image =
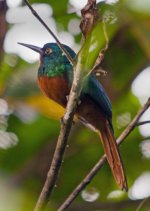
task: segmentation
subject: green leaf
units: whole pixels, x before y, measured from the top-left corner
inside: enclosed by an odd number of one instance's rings
[[[100,22],[96,24],[96,25],[92,31],[88,36],[85,41],[82,48],[81,49],[78,57],[82,66],[82,71],[86,73],[84,74],[88,74],[89,72],[93,67],[100,52],[105,46],[106,44],[106,40],[104,28],[104,23]],[[118,27],[117,25],[113,25],[108,28],[108,33],[109,39],[111,39]]]

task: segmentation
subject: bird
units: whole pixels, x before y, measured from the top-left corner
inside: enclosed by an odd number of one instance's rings
[[[75,114],[76,118],[83,123],[83,124],[99,134],[106,156],[108,162],[116,182],[121,190],[128,190],[128,187],[123,165],[114,134],[114,131],[112,123],[112,106],[108,96],[106,92],[101,84],[97,79],[94,73],[91,73],[85,78]],[[73,69],[73,65],[71,64],[62,50],[56,43],[49,43],[45,44],[42,48],[30,44],[20,43],[19,44],[28,48],[40,54],[40,64],[37,77],[38,84],[43,94],[60,105],[65,108],[67,104],[69,94],[72,84],[74,74]],[[76,54],[69,46],[62,44],[65,49],[70,55],[74,59],[76,58]]]

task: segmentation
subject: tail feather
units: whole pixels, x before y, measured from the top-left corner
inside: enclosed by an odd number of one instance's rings
[[[108,124],[106,122],[106,126],[105,129],[101,130],[100,131],[100,135],[104,148],[108,162],[112,171],[114,177],[117,183],[121,189],[125,189],[127,192],[128,188],[126,178],[124,171],[123,166],[118,149],[116,141],[112,132]]]

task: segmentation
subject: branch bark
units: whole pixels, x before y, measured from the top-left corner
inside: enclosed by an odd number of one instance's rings
[[[87,175],[81,182],[73,191],[67,198],[63,203],[58,209],[58,211],[62,211],[69,207],[74,199],[78,196],[81,191],[89,184],[94,177],[104,164],[106,160],[106,155],[104,154],[91,170]],[[117,140],[117,144],[120,145],[124,140],[133,130],[136,126],[136,125],[140,118],[143,114],[150,106],[150,97],[147,102],[140,110],[128,126],[122,133]]]
[[[80,28],[85,39],[87,37],[92,30],[94,25],[95,25],[100,18],[99,15],[98,8],[96,2],[96,0],[88,0],[87,4],[84,7],[81,11],[82,16],[80,26]]]
[[[71,128],[73,120],[73,118],[76,108],[79,96],[82,88],[82,84],[83,78],[80,73],[81,71],[80,62],[78,62],[75,69],[74,78],[67,105],[65,114],[62,120],[61,128],[56,147],[52,161],[50,168],[48,172],[46,180],[41,193],[38,200],[35,208],[34,211],[38,211],[43,210],[48,202],[58,176],[59,171],[62,163],[63,157],[67,143],[67,141]]]

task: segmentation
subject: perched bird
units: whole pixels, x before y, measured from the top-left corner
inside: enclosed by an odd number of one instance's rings
[[[112,107],[109,99],[101,84],[97,80],[93,73],[85,79],[79,102],[76,111],[76,117],[84,124],[92,129],[98,133],[102,142],[107,158],[109,164],[115,179],[120,188],[127,190],[127,184],[121,159],[119,153],[114,135],[112,123]],[[66,108],[68,96],[70,91],[73,79],[73,68],[72,66],[62,51],[56,43],[49,43],[45,44],[43,48],[41,48],[28,44],[18,43],[33,50],[40,54],[40,66],[38,70],[38,83],[40,88],[45,95],[59,104]],[[75,52],[68,46],[64,45],[65,48],[72,58],[76,56]]]

